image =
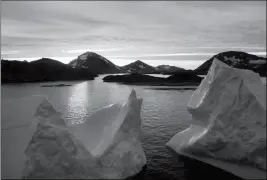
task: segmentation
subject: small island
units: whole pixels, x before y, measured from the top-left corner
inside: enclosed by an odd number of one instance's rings
[[[65,84],[57,84],[55,85],[43,85],[40,87],[60,87],[71,86],[73,85]]]
[[[115,82],[123,84],[134,85],[139,85],[160,86],[198,86],[201,82],[203,78],[198,76],[192,71],[182,71],[174,74],[167,78],[160,77],[156,77],[149,75],[134,73],[122,75],[109,75],[101,79],[105,82]]]

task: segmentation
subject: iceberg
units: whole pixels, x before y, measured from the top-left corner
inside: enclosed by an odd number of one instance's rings
[[[140,140],[141,119],[140,114],[142,99],[136,99],[136,93],[133,89],[127,102],[122,105],[117,104],[113,104],[102,109],[96,112],[88,119],[84,123],[75,125],[71,127],[75,137],[82,143],[95,160],[96,159],[100,167],[96,167],[101,170],[102,178],[109,179],[123,179],[134,175],[141,171],[147,161]]]
[[[40,104],[35,113],[35,117],[37,122],[38,122],[36,130],[27,146],[26,150],[24,151],[26,158],[24,167],[21,173],[21,177],[24,179],[32,179],[47,178],[52,179],[63,178],[93,178],[90,170],[95,166],[94,159],[93,161],[92,157],[84,147],[82,143],[74,137],[72,133],[69,132],[69,128],[61,117],[60,118],[61,114],[55,110],[52,104],[45,98]],[[88,170],[86,173],[86,168]]]
[[[4,116],[4,129],[2,126],[2,142],[5,137],[4,152],[2,148],[2,157],[4,166],[2,166],[2,177],[7,178],[24,178],[28,179],[35,178],[58,178],[113,179],[122,179],[133,176],[142,170],[147,160],[140,141],[140,135],[141,121],[140,114],[142,99],[138,99],[134,90],[130,94],[129,100],[122,104],[112,104],[99,110],[91,115],[84,123],[67,126],[60,114],[53,106],[46,97],[40,96],[33,96],[11,101],[5,103]],[[13,108],[18,114],[11,113]],[[30,106],[25,106],[26,101]]]
[[[259,75],[253,71],[233,68],[220,61],[215,58],[210,68],[208,73],[191,97],[188,103],[188,111],[192,116],[192,123],[189,128],[176,134],[166,145],[177,153],[199,160],[220,168],[244,179],[266,179],[266,86],[262,83]]]

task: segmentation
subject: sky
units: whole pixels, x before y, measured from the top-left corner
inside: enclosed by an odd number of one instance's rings
[[[248,52],[262,56],[266,56],[266,1],[260,1],[138,1],[38,1],[1,1],[1,58],[12,60],[34,60],[44,57],[53,58],[62,62],[67,63],[86,51],[93,51],[105,57],[120,66],[139,60],[154,66],[162,64],[167,64],[189,69],[194,69],[214,55],[222,51],[237,50]]]

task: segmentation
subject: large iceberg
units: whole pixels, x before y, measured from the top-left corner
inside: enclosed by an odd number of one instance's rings
[[[96,169],[99,169],[101,174],[101,178],[110,179],[123,179],[136,174],[142,170],[147,161],[140,140],[141,119],[140,114],[142,99],[137,99],[135,91],[133,90],[130,95],[128,101],[121,105],[117,104],[113,104],[104,108],[99,111],[94,113],[88,120],[81,124],[75,125],[72,127],[72,131],[77,138],[84,144],[86,148],[97,162],[97,166]]]
[[[9,146],[2,156],[6,158],[6,164],[13,156],[21,158],[15,159],[4,170],[2,165],[2,177],[19,178],[63,178],[108,179],[123,179],[134,175],[141,171],[146,163],[146,157],[140,142],[140,129],[141,123],[140,112],[142,99],[137,99],[134,89],[128,100],[123,105],[115,104],[105,107],[94,113],[83,123],[70,126],[67,126],[62,118],[60,113],[56,111],[50,102],[44,97],[35,100],[32,106],[39,103],[35,112],[31,109],[28,109],[28,120],[24,123],[27,128],[20,131],[9,142]],[[9,135],[19,130],[21,128],[13,128],[14,130]],[[14,104],[15,108],[24,101],[20,101],[20,103]],[[19,111],[25,108],[19,105]],[[28,97],[28,101],[36,98]],[[15,148],[14,152],[9,150]],[[15,172],[12,166],[16,167]],[[34,124],[29,127],[28,124]],[[12,143],[20,143],[18,145]],[[6,140],[9,140],[6,135]],[[19,127],[13,125],[12,127]],[[6,126],[11,127],[11,125]]]
[[[237,69],[231,67],[216,59],[214,59],[211,67],[207,75],[193,94],[190,99],[188,105],[188,110],[192,117],[192,123],[189,128],[175,135],[166,145],[178,153],[184,155],[200,160],[223,169],[245,179],[266,178],[266,87],[261,81],[259,75],[249,70]]]

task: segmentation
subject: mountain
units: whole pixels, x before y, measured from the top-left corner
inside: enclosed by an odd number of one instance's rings
[[[72,67],[77,68],[85,68],[89,70],[91,72],[98,74],[118,73],[120,73],[122,72],[121,68],[117,66],[110,61],[104,57],[96,53],[92,52],[85,52],[77,57],[77,58],[73,60],[68,64]]]
[[[66,80],[64,81],[75,80],[93,80],[97,75],[90,72],[86,69],[82,68],[73,68],[70,66],[55,60],[47,58],[43,58],[38,60],[30,62],[24,61],[15,61],[1,60],[1,79],[2,83],[13,83],[30,82],[34,82],[57,81],[61,81]]]
[[[253,71],[257,73],[261,76],[267,76],[267,59],[263,57],[261,57],[251,54],[239,51],[226,51],[228,52],[223,52],[215,55],[204,63],[194,70],[197,74],[206,75],[212,63],[214,58],[216,58],[221,61],[232,67],[242,69],[248,69]]]
[[[166,65],[160,65],[156,67],[156,71],[162,74],[172,74],[176,72],[184,71],[185,69],[174,66]]]
[[[136,61],[127,65],[121,67],[125,72],[132,73],[136,73],[145,74],[156,73],[156,71],[155,67],[149,65],[139,60]]]
[[[93,72],[97,74],[103,74],[124,73],[134,73],[149,74],[153,73],[172,74],[173,72],[177,72],[185,69],[180,68],[173,66],[166,65],[162,65],[155,67],[151,66],[139,60],[136,61],[127,65],[120,67],[114,64],[110,61],[104,57],[96,53],[92,52],[85,52],[69,63],[70,66],[76,68],[85,68],[89,70],[91,72]]]
[[[151,66],[139,60],[138,60],[134,62],[129,64],[122,67],[121,68],[125,71],[129,73],[133,73],[148,74],[153,74],[151,73],[159,74],[157,73],[164,74],[173,74],[173,73],[185,70],[185,69],[174,66],[166,65],[160,65],[156,67]]]

